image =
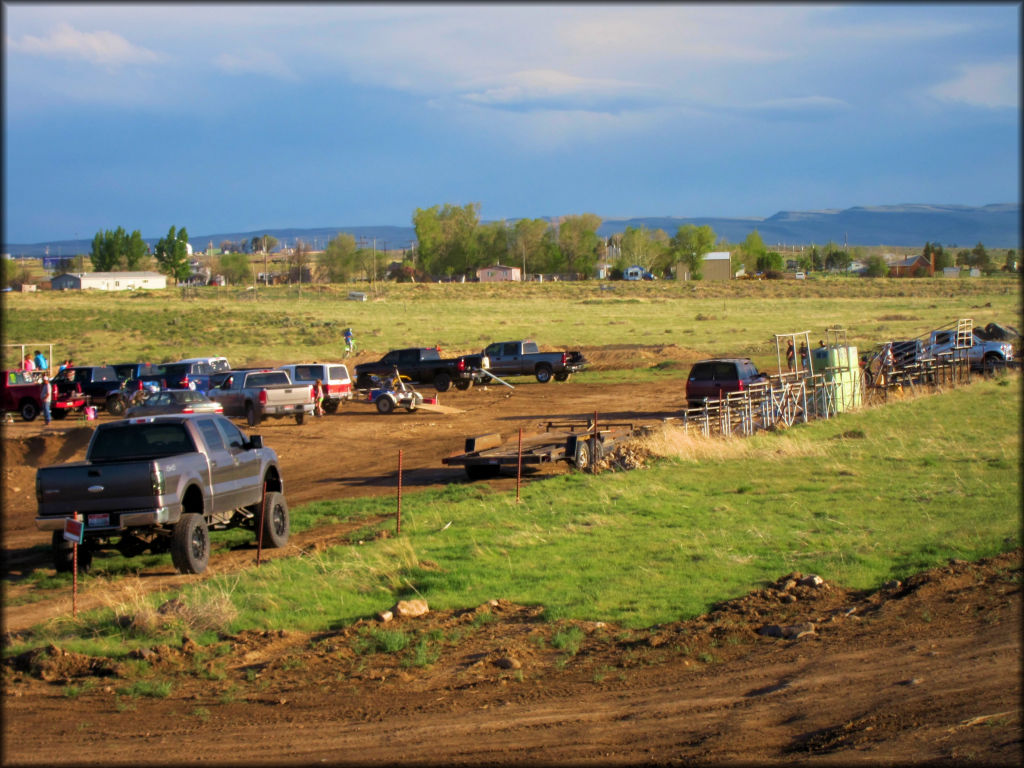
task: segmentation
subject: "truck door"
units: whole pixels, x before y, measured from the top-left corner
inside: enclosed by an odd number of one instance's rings
[[[213,494],[212,504],[216,512],[234,509],[239,480],[237,476],[238,464],[234,457],[228,450],[224,439],[213,418],[197,419],[196,423],[207,447],[207,454],[210,466],[210,484]]]
[[[262,478],[260,474],[260,458],[255,451],[247,450],[244,446],[247,440],[240,430],[227,419],[217,417],[214,421],[221,433],[234,462],[235,472],[235,493],[233,500],[233,507],[246,506],[260,500],[262,496]]]

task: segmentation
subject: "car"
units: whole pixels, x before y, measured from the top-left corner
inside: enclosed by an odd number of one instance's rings
[[[805,280],[806,276],[805,272],[801,271],[799,271],[795,273],[795,279],[800,280]]]
[[[753,362],[748,358],[715,358],[700,361],[694,364],[687,379],[686,386],[686,400],[691,407],[700,406],[707,400],[719,400],[723,395],[746,390],[753,384],[768,380],[767,375],[758,371]]]
[[[222,356],[188,358],[175,361],[178,363],[204,363],[210,366],[216,372],[221,372],[231,370],[231,366],[226,358]]]
[[[165,363],[159,366],[161,384],[162,388],[177,389],[191,389],[205,392],[210,390],[210,378],[217,373],[209,363],[198,361],[196,362],[185,362]]]
[[[312,384],[320,378],[324,391],[324,410],[329,413],[334,413],[344,400],[353,400],[352,382],[347,367],[341,363],[304,363],[300,364],[286,364],[278,367],[287,372],[295,384]]]
[[[223,413],[223,408],[221,404],[213,401],[203,393],[188,389],[171,389],[154,393],[139,404],[131,406],[125,412],[125,417],[139,417],[163,414],[214,413]]]

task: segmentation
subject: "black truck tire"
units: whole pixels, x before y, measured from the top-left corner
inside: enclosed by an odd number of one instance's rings
[[[40,411],[39,407],[33,400],[25,399],[20,403],[19,410],[22,417],[25,421],[30,422],[34,420],[38,415]]]
[[[556,381],[561,382],[567,381],[570,377],[570,372],[562,371],[563,372],[556,373],[554,377]]]
[[[210,541],[208,528],[201,514],[194,513],[187,513],[182,515],[172,531],[171,551],[172,561],[177,571],[184,574],[198,574],[203,572],[208,564],[210,553]]]
[[[52,534],[52,548],[53,564],[57,573],[70,573],[74,566],[74,560],[73,543],[64,539],[63,530],[54,530]],[[78,572],[87,573],[90,569],[92,561],[92,550],[88,546],[78,545]]]
[[[535,376],[537,381],[541,383],[547,383],[551,381],[552,377],[552,369],[548,364],[542,363],[537,366],[535,370]]]
[[[119,416],[123,415],[126,409],[126,401],[119,395],[114,395],[107,398],[105,403],[106,410],[113,416]]]
[[[435,374],[434,381],[434,386],[437,392],[446,392],[451,388],[452,380],[450,374],[443,372]]]
[[[294,417],[297,425],[302,425],[304,422],[305,412],[297,412]]]
[[[286,546],[290,532],[290,519],[288,507],[283,494],[279,492],[268,492],[265,497],[263,517],[262,539],[263,545],[272,548],[280,548]]]
[[[469,390],[473,385],[473,379],[468,379],[466,380],[460,380],[455,383],[456,390],[464,391]]]

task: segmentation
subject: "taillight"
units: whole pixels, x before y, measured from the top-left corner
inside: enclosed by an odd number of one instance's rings
[[[265,389],[261,389],[259,393],[259,403],[264,406],[267,402],[267,392]]]
[[[181,380],[180,384],[180,388],[185,389],[189,388],[189,378],[186,373]]]
[[[314,390],[314,386],[310,384],[308,388],[309,392],[309,398],[311,401],[315,399]]]
[[[738,391],[743,391],[744,389],[743,381],[741,380],[740,379],[739,384]]]
[[[217,403],[214,409],[215,414],[216,413],[223,413],[223,408],[221,404]]]
[[[143,387],[143,383],[141,379],[139,380],[138,381],[138,385],[137,389],[140,391],[142,391]]]
[[[565,365],[567,359],[567,355],[564,351],[561,356],[561,365]]]
[[[183,408],[181,412],[184,414],[189,414],[194,413],[194,412],[193,408],[189,407],[185,407],[187,408]]]
[[[457,369],[461,372],[465,370],[466,366],[465,359],[463,358],[459,358],[457,365]]]
[[[152,489],[155,495],[159,496],[165,494],[165,480],[158,466],[154,465],[151,465],[151,483]]]

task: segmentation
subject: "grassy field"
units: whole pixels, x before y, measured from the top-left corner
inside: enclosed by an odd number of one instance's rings
[[[442,491],[408,495],[403,505],[403,535],[376,540],[369,529],[357,535],[366,540],[217,577],[184,588],[187,616],[169,624],[131,623],[117,617],[149,615],[170,595],[132,595],[111,582],[111,608],[47,624],[6,652],[54,641],[64,648],[120,656],[136,646],[179,639],[183,632],[210,643],[219,631],[236,632],[245,628],[329,630],[386,609],[399,599],[423,596],[433,609],[471,607],[496,597],[545,607],[545,617],[606,620],[636,629],[698,615],[718,602],[766,585],[792,570],[815,574],[850,587],[869,589],[955,558],[975,559],[1021,546],[1019,485],[1021,381],[1014,373],[940,394],[923,396],[747,439],[701,439],[670,430],[646,446],[658,459],[645,469],[597,475],[573,473],[526,485],[519,505],[511,494],[492,492],[485,483],[453,485]],[[296,530],[321,522],[394,512],[394,499],[382,498],[320,503],[293,510]],[[62,575],[47,588],[68,588],[70,578]]]
[[[156,292],[5,294],[3,309],[5,343],[39,347],[52,342],[55,361],[71,356],[79,364],[141,361],[162,362],[186,357],[220,354],[239,365],[338,359],[342,351],[341,330],[351,325],[361,352],[376,357],[394,347],[440,345],[447,354],[478,352],[490,341],[532,337],[543,347],[611,348],[632,345],[680,347],[687,358],[718,355],[746,355],[763,365],[775,360],[774,334],[810,331],[812,344],[834,326],[846,329],[849,342],[861,349],[892,338],[911,338],[969,316],[980,326],[993,321],[1020,328],[1021,292],[1017,277],[979,279],[884,279],[828,278],[772,281],[611,283],[594,281],[540,284],[389,284],[374,290],[366,284],[340,286],[201,289],[186,299],[179,288]],[[370,292],[366,303],[345,300],[352,288]],[[19,350],[5,347],[4,367],[12,366]]]

